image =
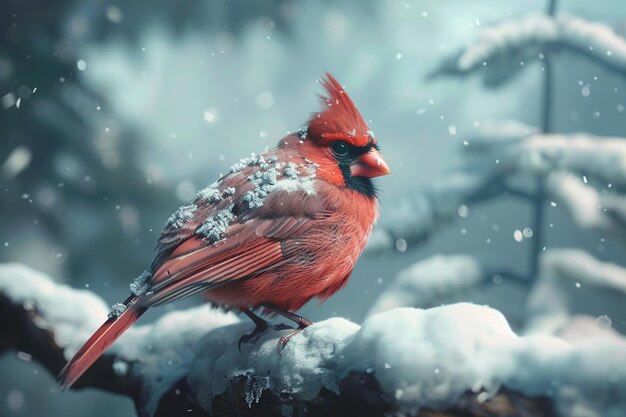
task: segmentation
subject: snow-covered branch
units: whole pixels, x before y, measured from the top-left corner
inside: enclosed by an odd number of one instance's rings
[[[502,124],[487,124],[466,141],[462,166],[422,189],[419,193],[389,207],[383,207],[385,215],[375,230],[372,240],[366,251],[371,254],[391,251],[396,248],[398,240],[402,239],[410,249],[423,242],[440,227],[447,224],[467,211],[465,207],[504,195],[521,198],[528,201],[543,199],[561,202],[578,225],[626,240],[626,211],[623,207],[626,198],[619,193],[626,189],[626,138],[593,136],[585,134],[560,135],[556,134],[537,134],[534,128],[521,124],[506,122]],[[511,186],[512,179],[538,176],[547,177],[545,195],[536,195],[525,189]]]
[[[244,345],[241,353],[237,348],[238,338],[252,326],[237,322],[235,317],[203,307],[167,314],[152,324],[138,327],[120,339],[78,384],[126,394],[134,398],[140,415],[248,416],[295,415],[330,416],[348,415],[377,416],[398,413],[425,416],[437,409],[440,416],[499,416],[512,408],[531,416],[552,416],[554,406],[565,416],[574,407],[588,407],[602,414],[611,403],[614,411],[626,410],[623,384],[616,383],[626,377],[626,362],[620,346],[608,342],[586,346],[574,346],[556,338],[517,337],[502,315],[493,309],[469,304],[455,304],[426,310],[401,308],[372,316],[361,326],[340,318],[333,318],[315,324],[290,341],[280,356],[275,347],[281,332],[269,330],[253,345]],[[0,307],[3,312],[1,350],[21,350],[20,358],[30,356],[56,374],[65,359],[107,313],[102,301],[85,290],[73,290],[23,266],[4,265],[0,267]],[[572,391],[581,392],[580,398],[573,404],[568,397]],[[75,336],[67,330],[75,325]],[[582,363],[573,369],[571,362]]]
[[[535,173],[545,175],[556,170],[565,170],[583,175],[587,175],[620,187],[626,186],[626,138],[612,137],[601,137],[584,134],[561,135],[552,134],[550,135],[532,135],[522,141],[517,145],[511,147],[503,155],[502,164],[516,166],[517,171],[531,174]]]
[[[596,231],[601,233],[605,236],[610,236],[626,242],[626,197],[610,192],[598,190],[579,177],[566,173],[560,172],[549,175],[546,182],[546,192],[569,213],[571,218],[579,227]]]
[[[626,74],[626,40],[619,36],[608,26],[598,23],[589,22],[574,16],[562,15],[553,17],[542,14],[534,14],[506,20],[483,31],[476,41],[462,50],[444,60],[430,76],[464,76],[475,73],[481,76],[486,86],[496,87],[508,81],[531,62],[544,59],[546,53],[570,52],[582,55],[609,69],[622,74]]]
[[[557,333],[575,318],[584,315],[594,318],[605,329],[611,328],[611,317],[618,318],[623,316],[623,309],[626,298],[626,269],[618,265],[599,261],[584,251],[575,249],[552,249],[544,253],[541,258],[541,266],[539,279],[529,295],[528,306],[528,321],[527,331],[553,334]],[[614,328],[621,328],[623,333],[626,333],[626,326],[616,320]]]
[[[401,307],[411,307],[428,308],[459,301],[472,290],[481,285],[492,282],[495,277],[523,280],[525,279],[510,272],[496,269],[484,265],[475,257],[468,255],[437,255],[420,261],[401,271],[390,286],[382,293],[369,311],[369,316]]]

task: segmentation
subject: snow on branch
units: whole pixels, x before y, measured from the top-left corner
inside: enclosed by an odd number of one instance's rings
[[[621,239],[626,238],[626,211],[623,197],[618,193],[626,189],[626,139],[615,137],[601,137],[584,134],[561,135],[557,134],[537,134],[534,128],[521,124],[507,122],[503,124],[487,124],[469,138],[464,149],[462,165],[442,178],[425,187],[415,195],[391,206],[383,207],[385,215],[375,230],[366,252],[373,254],[390,251],[397,247],[400,240],[410,248],[419,245],[440,227],[463,215],[467,206],[503,195],[515,196],[528,200],[547,198],[561,201],[577,223],[581,226],[617,236]],[[525,190],[510,186],[514,178],[541,175],[548,177],[546,196],[537,196]],[[591,187],[591,180],[599,188],[613,189],[613,193],[599,191]],[[565,173],[575,174],[588,185]]]
[[[460,301],[471,291],[482,285],[493,282],[494,277],[524,281],[525,277],[520,276],[513,272],[495,268],[483,264],[475,257],[468,255],[436,255],[420,261],[399,272],[392,284],[381,294],[369,311],[369,316],[401,307],[409,307],[428,308]]]
[[[238,352],[237,342],[242,333],[251,330],[250,323],[239,323],[230,315],[210,311],[207,307],[167,314],[155,323],[139,327],[120,340],[95,366],[78,384],[123,393],[134,398],[140,416],[255,416],[300,415],[329,417],[344,415],[379,416],[402,413],[420,416],[433,415],[433,409],[441,416],[501,416],[512,410],[528,416],[555,416],[554,408],[563,416],[581,408],[602,415],[618,415],[626,411],[626,388],[622,382],[626,379],[626,352],[618,340],[575,346],[555,337],[519,337],[510,328],[502,314],[490,308],[464,303],[429,309],[400,308],[372,316],[361,326],[340,318],[332,318],[312,325],[289,342],[281,355],[275,348],[281,332],[269,330],[254,344],[247,344]],[[81,316],[86,321],[77,323],[78,338],[107,313],[100,300],[92,294],[53,283],[46,277],[20,265],[1,265],[0,270],[0,308],[3,313],[1,351],[18,349],[56,374],[62,364],[64,346],[71,350],[75,341],[61,346],[62,327]]]
[[[481,75],[486,86],[496,87],[508,81],[531,62],[544,59],[545,54],[564,51],[580,54],[611,70],[622,74],[626,73],[626,41],[606,25],[589,22],[574,16],[563,15],[552,17],[542,14],[533,14],[504,21],[482,32],[476,41],[456,54],[446,58],[430,76],[464,76],[474,73]]]
[[[547,135],[531,135],[510,148],[503,154],[501,163],[505,165],[515,165],[517,172],[546,175],[556,170],[566,170],[573,173],[592,176],[609,184],[621,186],[626,186],[626,139],[616,137],[601,137],[584,134],[563,135],[559,134],[551,134]]]
[[[623,309],[626,298],[626,268],[615,264],[599,261],[584,251],[576,249],[553,249],[545,252],[541,258],[540,273],[537,283],[529,295],[528,308],[529,323],[527,327],[530,332],[556,333],[575,318],[584,315],[592,317],[600,327],[607,329],[612,327],[611,317],[617,319],[623,317]],[[616,319],[612,326],[626,334],[626,326]]]
[[[513,121],[484,123],[471,137],[468,141],[469,146],[464,146],[465,156],[462,166],[425,187],[416,194],[391,206],[383,207],[385,215],[378,224],[367,247],[367,254],[377,254],[387,252],[405,243],[410,247],[414,247],[424,242],[440,227],[463,215],[464,205],[486,201],[506,193],[517,194],[507,185],[504,179],[516,168],[510,164],[500,163],[500,159],[511,145],[516,144],[529,135],[537,132],[537,128]]]
[[[106,319],[109,311],[102,299],[89,291],[74,289],[66,285],[55,283],[46,275],[20,264],[0,264],[0,297],[4,297],[4,304],[0,308],[8,313],[2,315],[5,326],[10,326],[7,332],[0,327],[1,333],[14,333],[15,340],[9,339],[9,344],[0,343],[0,352],[9,349],[16,349],[32,355],[33,359],[45,365],[55,375],[91,335]],[[168,314],[152,324],[132,327],[120,339],[78,382],[74,388],[95,387],[131,396],[140,404],[143,415],[151,415],[156,410],[159,398],[169,390],[186,371],[197,340],[206,333],[214,328],[238,322],[237,316],[212,310],[207,305]],[[40,351],[45,346],[49,346],[47,351]],[[10,313],[16,320],[8,319]]]
[[[503,120],[501,121],[487,121],[482,123],[472,132],[467,140],[467,150],[474,152],[481,152],[484,150],[491,150],[495,147],[509,145],[517,142],[531,135],[539,133],[539,128],[514,120]]]
[[[447,256],[437,255],[421,261],[401,271],[390,286],[380,295],[369,311],[369,316],[400,307],[416,307],[425,308],[439,305],[467,292],[481,283],[485,278],[482,265],[475,257],[467,255],[457,255]]]
[[[613,236],[622,241],[626,240],[626,197],[613,193],[598,190],[586,182],[581,177],[562,172],[549,174],[546,183],[546,192],[569,213],[574,222],[581,228],[593,230],[609,236]]]
[[[480,166],[492,175],[511,175],[516,174],[545,175],[562,170],[592,177],[618,186],[626,186],[626,138],[597,136],[582,133],[568,134],[531,134],[523,136],[504,135],[497,137],[497,129],[493,134],[478,136],[468,140],[465,164],[466,168],[474,169],[474,166]]]

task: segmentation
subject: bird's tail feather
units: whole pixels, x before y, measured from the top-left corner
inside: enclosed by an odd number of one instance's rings
[[[148,309],[139,305],[137,297],[131,296],[124,302],[125,310],[118,316],[109,318],[88,340],[74,356],[64,367],[58,375],[58,379],[63,389],[71,387],[93,364],[121,335],[126,330]]]

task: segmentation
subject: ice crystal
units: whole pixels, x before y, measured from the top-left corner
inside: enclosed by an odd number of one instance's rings
[[[315,178],[316,174],[318,165],[312,162],[308,161],[307,160],[307,164],[301,164],[301,165],[304,169],[308,175],[309,179]]]
[[[166,224],[171,227],[178,228],[182,227],[185,223],[192,218],[197,209],[197,207],[193,204],[189,204],[191,205],[182,206],[175,212],[170,216]]]
[[[201,190],[196,194],[196,198],[200,200],[204,200],[210,202],[216,202],[221,200],[221,194],[216,181],[214,183],[205,188]]]
[[[249,181],[253,183],[255,186],[254,190],[248,191],[243,197],[244,201],[248,202],[250,208],[254,208],[261,207],[265,198],[273,189],[279,175],[279,171],[274,167],[258,171],[248,177]]]
[[[253,403],[258,403],[264,390],[268,390],[270,387],[270,379],[268,376],[264,376],[246,375],[245,392],[245,400],[250,409]]]
[[[249,181],[255,185],[254,189],[245,193],[242,199],[247,202],[250,208],[257,208],[263,206],[265,198],[273,191],[278,190],[289,192],[303,191],[307,194],[315,194],[314,184],[312,180],[316,174],[316,165],[311,163],[303,164],[298,165],[292,162],[284,164],[277,162],[274,167],[258,171],[248,177]],[[299,168],[306,172],[309,175],[302,176]],[[278,179],[282,175],[286,179]],[[279,170],[284,167],[282,174]]]
[[[219,183],[215,182],[214,183],[202,190],[197,193],[196,199],[214,203],[218,202],[224,199],[230,197],[234,195],[236,190],[234,187],[228,187],[222,190],[219,189]]]
[[[137,296],[141,296],[147,293],[150,286],[151,271],[145,270],[142,274],[137,277],[130,285],[130,290],[133,295]]]
[[[267,160],[261,155],[256,156],[253,152],[250,157],[241,159],[239,163],[233,165],[230,169],[230,173],[235,173],[241,171],[247,167],[258,166],[264,169],[269,168],[269,164]],[[273,156],[270,162],[274,162],[275,160]]]
[[[315,195],[315,189],[314,184],[311,177],[299,177],[294,179],[286,179],[278,181],[272,189],[282,191],[289,192],[293,192],[302,191],[309,195]]]
[[[306,139],[308,134],[308,125],[307,125],[300,128],[297,133],[300,138],[302,139]]]
[[[292,162],[288,162],[287,165],[284,170],[284,175],[289,178],[291,179],[295,179],[299,176],[299,172],[297,169],[297,164],[296,164]]]
[[[209,241],[216,242],[220,240],[229,228],[231,222],[236,219],[232,211],[234,205],[230,205],[225,209],[218,212],[212,216],[208,217],[204,222],[202,226],[198,229],[197,233],[205,236]]]
[[[109,312],[108,317],[110,319],[116,319],[123,314],[126,310],[126,306],[122,303],[116,303],[111,307],[111,311]]]

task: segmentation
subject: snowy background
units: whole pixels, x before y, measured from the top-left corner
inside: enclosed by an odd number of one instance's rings
[[[170,213],[242,157],[273,145],[285,132],[297,130],[310,112],[317,109],[318,77],[328,69],[343,83],[375,133],[394,175],[380,179],[382,224],[347,287],[320,307],[311,302],[301,313],[315,321],[339,315],[359,324],[366,316],[398,306],[430,307],[458,300],[486,304],[501,310],[516,332],[564,335],[571,339],[626,332],[626,274],[623,254],[626,237],[626,138],[626,50],[618,37],[626,35],[626,13],[621,0],[604,0],[600,5],[581,0],[561,0],[557,19],[546,21],[544,1],[473,1],[453,0],[302,2],[264,0],[251,7],[244,1],[191,2],[184,8],[165,1],[131,3],[59,1],[45,5],[30,1],[1,0],[0,99],[0,211],[0,262],[22,262],[74,287],[92,289],[110,304],[126,298],[128,282],[149,264],[157,235]],[[25,416],[110,415],[115,406],[123,415],[133,413],[130,400],[95,391],[59,394],[54,379],[38,366],[5,354],[0,360],[0,415]],[[537,233],[528,197],[539,175],[549,196],[543,207],[542,258],[531,275]],[[549,134],[585,136],[548,136],[541,131],[544,61],[540,51],[550,49],[553,102]],[[147,323],[174,307],[168,306],[152,311],[141,323]],[[604,24],[612,29],[584,25],[577,18]],[[492,186],[491,179],[510,177],[510,183]]]

